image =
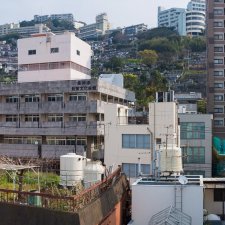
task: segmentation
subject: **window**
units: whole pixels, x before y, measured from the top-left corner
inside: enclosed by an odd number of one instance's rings
[[[69,121],[71,122],[75,122],[86,121],[86,114],[71,114],[73,115],[69,115]]]
[[[35,136],[21,136],[17,137],[15,136],[11,137],[9,136],[7,137],[8,136],[4,137],[4,143],[9,144],[35,144],[36,142],[41,143],[41,137]]]
[[[75,142],[77,146],[86,146],[87,144],[87,139],[82,137],[79,137],[75,138],[74,136],[70,137],[60,137],[48,136],[46,140],[47,140],[47,144],[52,145],[75,145]]]
[[[17,103],[19,101],[19,97],[17,96],[7,96],[6,99],[6,103]]]
[[[214,72],[214,76],[224,76],[224,70],[217,70],[215,71]]]
[[[181,122],[181,139],[205,139],[205,123],[203,122]]]
[[[221,46],[215,46],[214,48],[214,52],[219,53],[223,52],[224,50],[225,49]]]
[[[184,173],[186,175],[203,175],[201,176],[205,177],[205,171],[199,170],[188,170],[190,171],[185,170]]]
[[[224,40],[224,34],[215,34],[214,37],[215,40]]]
[[[222,59],[214,59],[214,64],[223,64],[224,60]]]
[[[39,102],[39,96],[37,95],[25,95],[25,102]]]
[[[53,95],[48,95],[48,101],[52,102],[59,101],[63,101],[63,95],[61,94],[57,94]]]
[[[6,115],[6,122],[17,122],[18,120],[18,116],[16,115]]]
[[[221,8],[215,8],[214,11],[214,15],[224,15],[224,10]]]
[[[223,95],[214,95],[214,101],[223,101],[224,97]]]
[[[122,169],[124,173],[125,173],[127,177],[138,177],[139,173],[138,175],[138,164],[130,163],[122,163]],[[142,174],[150,174],[150,165],[148,164],[141,164],[141,170]]]
[[[130,148],[145,149],[149,149],[150,147],[150,135],[140,134],[122,134],[122,148]]]
[[[205,162],[205,148],[203,147],[183,147],[182,150],[183,163],[189,164],[193,163],[191,164],[204,164]]]
[[[63,120],[63,116],[60,114],[51,114],[49,115],[48,116],[48,122],[62,122]]]
[[[25,115],[25,122],[39,122],[39,115]]]
[[[224,0],[214,0],[215,3],[224,3]]]
[[[80,51],[78,50],[76,51],[77,55],[81,56],[80,55]]]
[[[222,119],[218,120],[220,119],[215,119],[214,122],[214,126],[223,126],[224,125],[224,121]]]
[[[80,93],[76,94],[72,94],[69,96],[69,100],[72,101],[86,101],[87,99],[86,93]]]
[[[28,55],[36,55],[36,50],[28,50]]]
[[[222,21],[214,21],[214,27],[224,27],[224,22]]]
[[[224,108],[216,107],[214,109],[214,113],[223,113],[224,110],[222,109]]]
[[[59,52],[59,48],[51,48],[50,51],[50,53],[58,53]]]
[[[217,202],[224,202],[225,200],[225,189],[219,188],[215,188],[214,191],[214,201]]]
[[[223,88],[224,87],[224,83],[214,83],[214,87],[217,88]]]

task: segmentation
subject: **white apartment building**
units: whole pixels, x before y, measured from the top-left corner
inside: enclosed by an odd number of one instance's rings
[[[60,80],[69,80],[90,79],[91,61],[91,56],[92,54],[91,47],[86,43],[75,36],[74,33],[67,32],[60,35],[55,35],[51,33],[34,35],[30,38],[18,39],[18,83],[25,82],[51,81]]]
[[[55,20],[53,19],[62,20],[68,21],[72,23],[73,23],[74,19],[73,14],[69,13],[67,14],[51,14],[50,16],[48,15],[34,15],[34,21],[37,22],[41,23],[47,21],[48,19]]]
[[[91,24],[80,27],[78,36],[82,39],[95,38],[99,36],[103,35],[107,32],[106,31],[110,29],[110,23],[108,22],[108,18],[106,13],[103,13],[96,16],[96,23]]]
[[[185,13],[185,9],[181,8],[173,8],[165,10],[164,8],[160,7],[158,7],[158,27],[171,27],[175,29],[180,35],[186,35],[186,28]]]
[[[205,0],[192,0],[187,4],[187,9],[175,8],[168,9],[166,10],[161,7],[158,8],[158,27],[171,27],[175,29],[180,35],[185,36],[185,35],[196,36],[202,35],[204,34],[206,23],[205,25],[206,13],[206,4]]]
[[[17,29],[21,26],[18,24],[10,23],[8,24],[0,25],[0,36],[5,35],[6,35],[11,32],[9,31],[12,29]]]
[[[128,124],[128,108],[124,106],[110,104],[105,107],[105,151],[104,159],[107,167],[112,166],[122,165],[123,170],[130,178],[138,176],[138,162],[140,161],[142,174],[150,174],[153,167],[151,163],[153,156],[153,150],[159,150],[160,146],[167,145],[180,147],[180,140],[177,110],[177,106],[175,102],[158,102],[158,103],[149,103],[149,124],[142,125]]]
[[[186,25],[187,35],[194,36],[198,36],[203,34],[205,30],[206,24],[205,22],[206,18],[206,4],[205,0],[191,0],[188,4],[186,14]]]
[[[50,31],[50,29],[44,24],[36,24],[33,26],[20,27],[20,24],[16,24],[12,23],[11,24],[7,24],[3,25],[0,26],[0,36],[2,35],[13,34],[17,34],[21,35],[25,37],[26,36],[30,36],[32,34],[41,33],[45,33]]]

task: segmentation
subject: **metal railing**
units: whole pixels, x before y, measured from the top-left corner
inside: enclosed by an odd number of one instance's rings
[[[94,185],[82,192],[78,195],[72,196],[58,196],[44,193],[30,192],[21,192],[13,190],[5,189],[0,189],[0,202],[2,202],[19,205],[24,205],[44,208],[48,209],[64,211],[69,212],[75,212],[85,206],[92,201],[98,198],[116,182],[121,175],[121,169],[120,167],[102,181]]]

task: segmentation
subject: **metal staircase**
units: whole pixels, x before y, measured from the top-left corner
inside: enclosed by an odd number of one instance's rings
[[[171,206],[167,208],[152,216],[151,220],[149,221],[148,225],[191,225],[192,223],[192,218],[188,215],[182,212],[173,206]]]

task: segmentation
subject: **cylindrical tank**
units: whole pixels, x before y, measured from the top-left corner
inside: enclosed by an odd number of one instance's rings
[[[166,146],[168,147],[163,146],[160,150],[160,169],[161,175],[166,175],[175,173],[178,174],[183,171],[182,164],[182,155],[181,148],[176,147],[172,146]]]
[[[67,153],[69,154],[60,156],[60,185],[67,186],[73,186],[82,181],[84,177],[84,168],[86,164],[86,160],[83,156],[77,155],[74,153]]]
[[[102,175],[105,171],[105,168],[100,161],[87,161],[87,164],[84,170],[84,182],[86,187],[87,187],[99,181],[101,181]]]

